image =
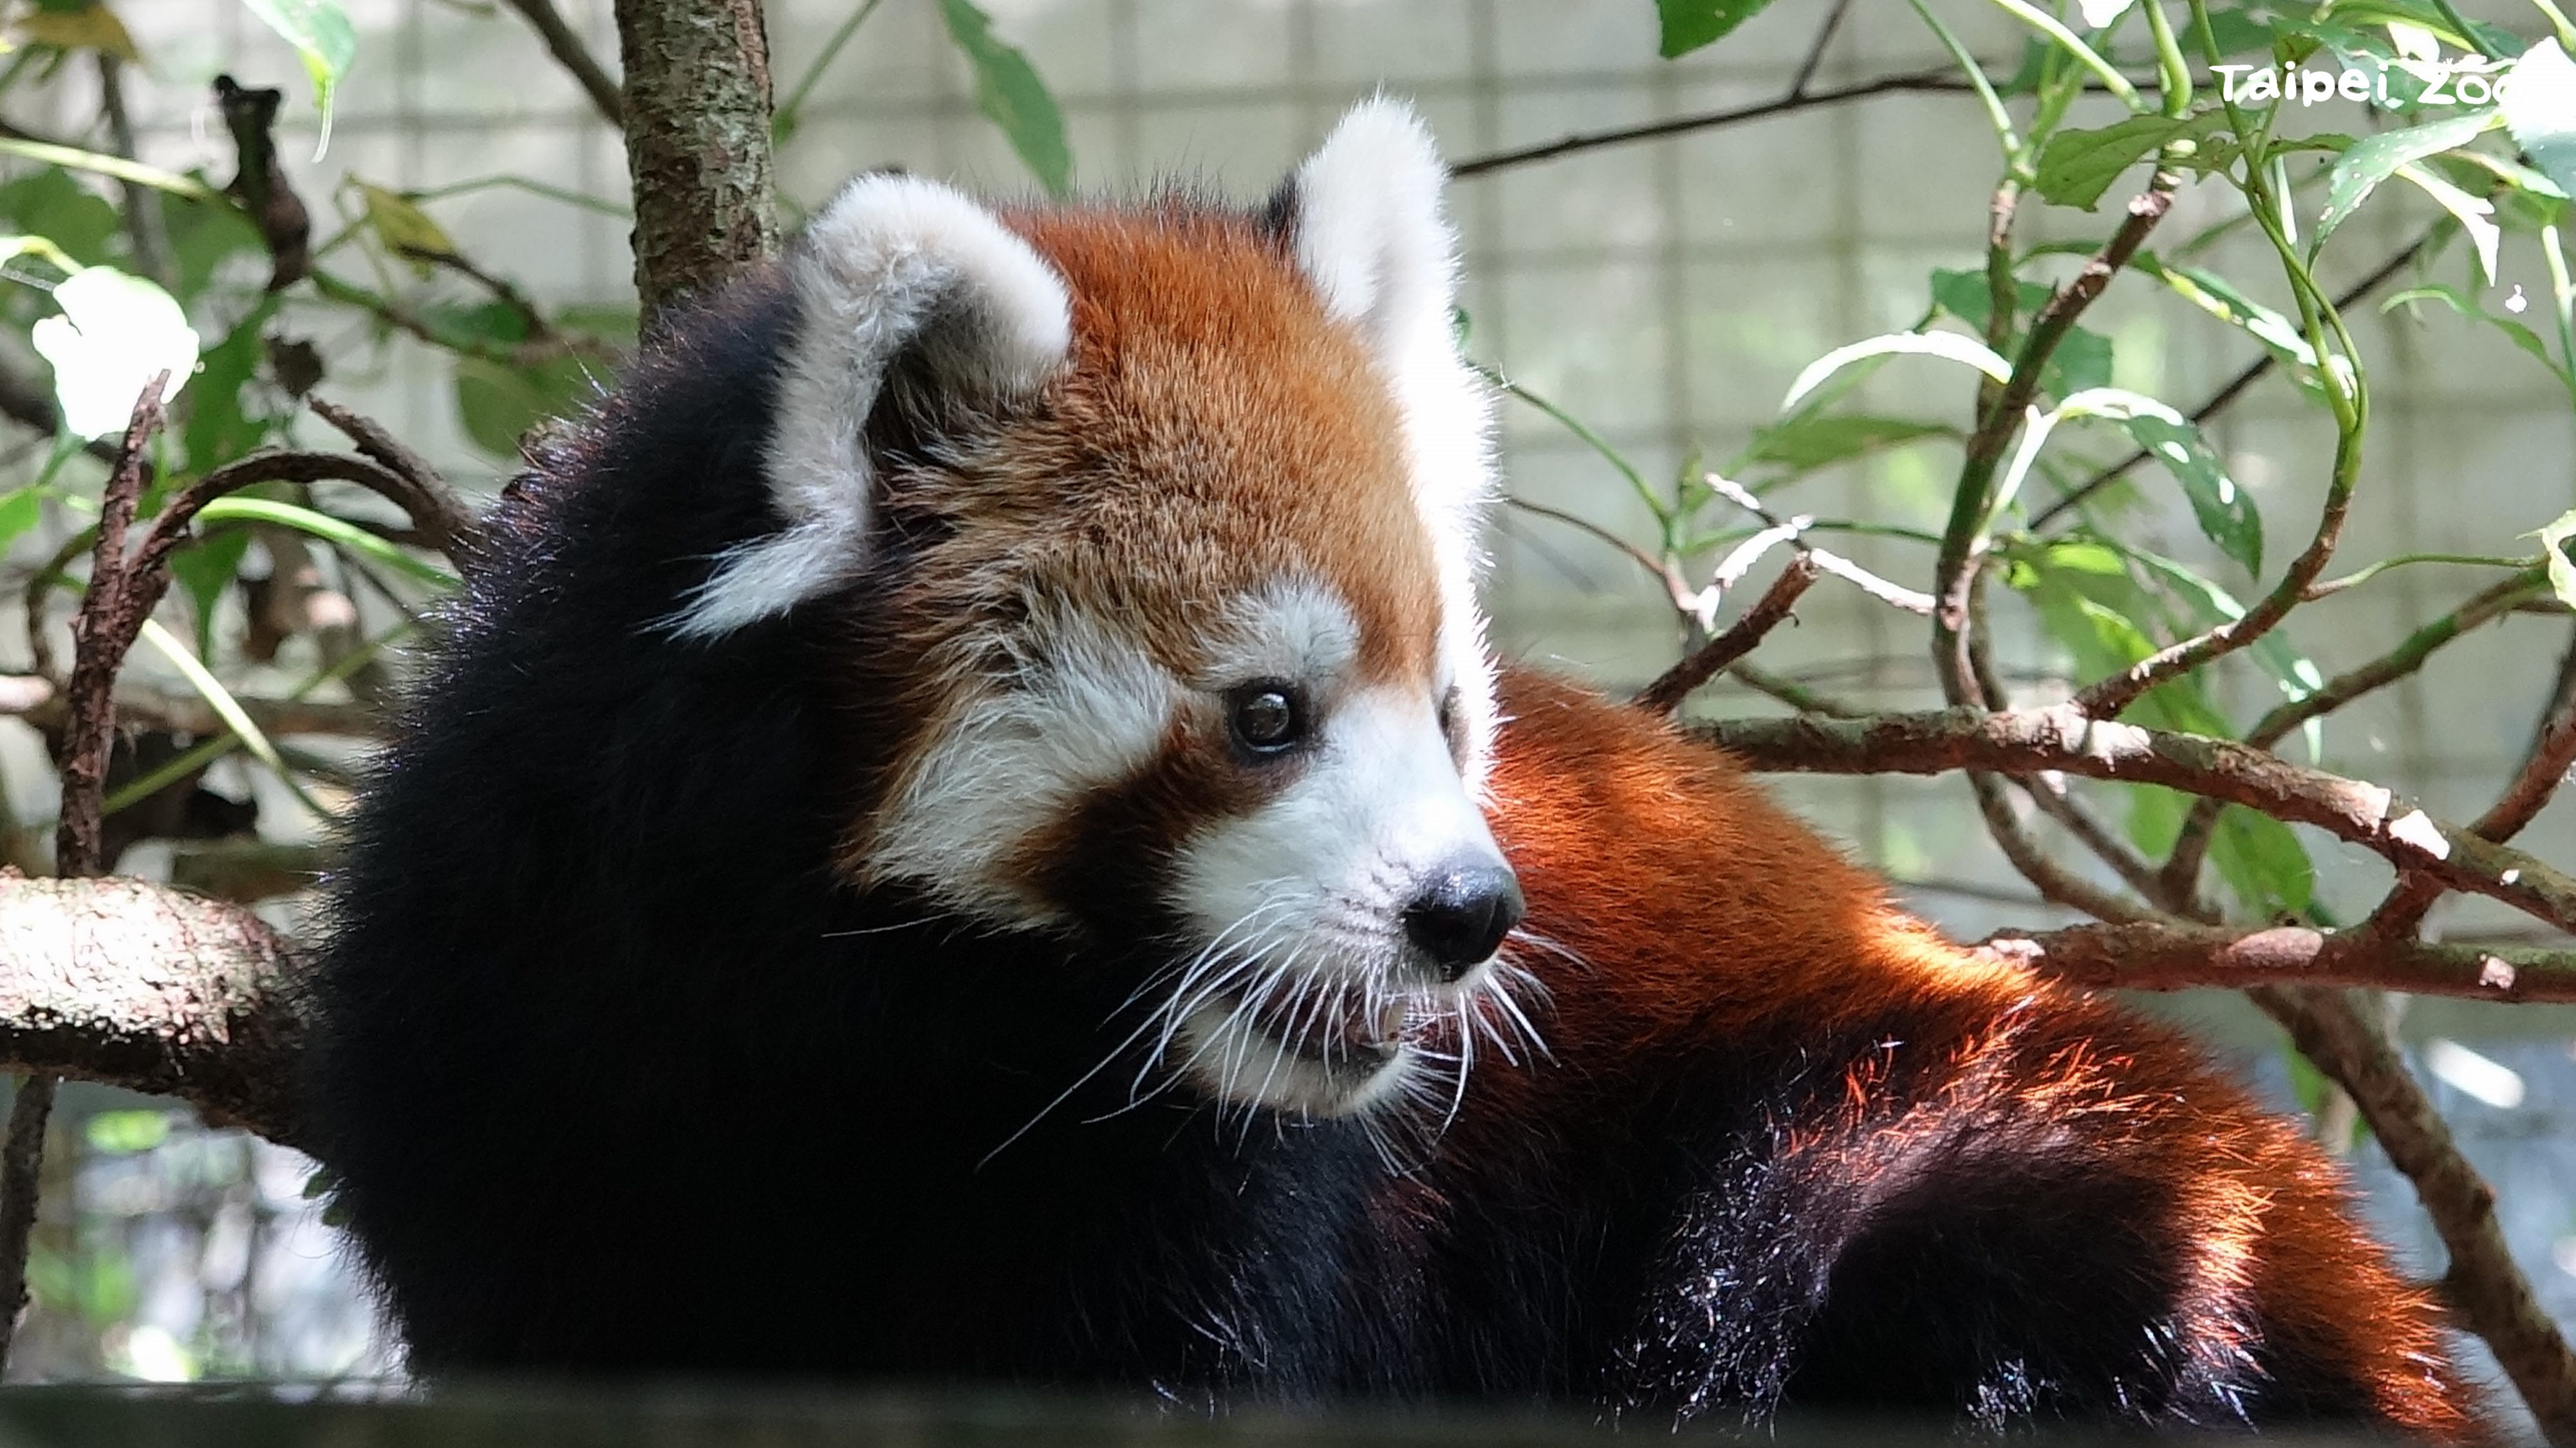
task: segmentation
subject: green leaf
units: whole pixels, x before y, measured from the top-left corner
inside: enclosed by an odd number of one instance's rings
[[[2134,440],[2182,485],[2201,531],[2227,555],[2255,575],[2261,572],[2263,542],[2260,515],[2251,497],[2235,483],[2198,426],[2177,416],[2142,413],[2125,418],[2123,424]]]
[[[2132,261],[2138,269],[2161,280],[2183,298],[2219,320],[2245,331],[2261,343],[2309,387],[2314,381],[2305,375],[2315,364],[2315,355],[2295,323],[2283,313],[2252,299],[2223,276],[2200,267],[2167,265],[2152,255],[2142,253]]]
[[[125,1155],[153,1149],[168,1139],[170,1128],[169,1116],[158,1109],[105,1110],[88,1118],[84,1130],[88,1145],[99,1152],[112,1155]]]
[[[579,359],[567,357],[523,368],[472,356],[459,356],[455,363],[455,396],[460,420],[469,438],[480,448],[502,458],[516,458],[520,439],[539,422],[571,414],[594,390],[590,374]]]
[[[2093,210],[2113,182],[2124,172],[2170,142],[2184,139],[2196,143],[2226,128],[2224,112],[2206,111],[2178,119],[2153,114],[2136,116],[2094,130],[2059,131],[2045,144],[2036,168],[2035,185],[2043,199],[2055,204]]]
[[[179,550],[169,559],[170,572],[191,599],[196,623],[195,642],[200,656],[212,656],[214,623],[221,597],[234,580],[253,536],[246,529],[234,528],[214,532],[202,541]]]
[[[159,193],[150,193],[151,203],[161,206],[178,275],[176,294],[184,303],[198,298],[231,257],[247,254],[265,257],[266,248],[257,230],[236,207],[166,201]]]
[[[1656,0],[1660,25],[1660,54],[1667,59],[1683,56],[1717,41],[1768,6],[1769,0]]]
[[[2242,806],[2231,805],[2222,811],[2209,847],[2209,859],[2248,915],[2265,919],[2304,913],[2313,899],[2314,867],[2294,832],[2282,822]]]
[[[2015,557],[2023,566],[2006,575],[2012,586],[2026,594],[2048,632],[2068,651],[2077,672],[2089,680],[2115,674],[2157,650],[2157,643],[2136,620],[2148,616],[2154,604],[2123,567],[2108,573],[2098,570],[2104,550],[2099,543],[2057,543]],[[2138,721],[2152,726],[2216,737],[2233,737],[2227,717],[2208,700],[2196,676],[2184,676],[2153,689],[2127,711]]]
[[[190,469],[201,472],[249,453],[268,439],[272,423],[266,418],[251,418],[242,406],[241,391],[254,377],[263,354],[263,329],[277,309],[278,299],[272,296],[252,311],[220,343],[205,353],[199,377],[190,391],[188,415],[181,434]]]
[[[1983,270],[1943,269],[1931,272],[1930,290],[1935,304],[1963,321],[1981,329],[1987,325],[1992,313],[1992,296],[1987,275]],[[2043,306],[2051,294],[2050,288],[2040,283],[2016,280],[2016,308],[2025,316]]]
[[[2127,785],[2130,807],[2124,823],[2132,845],[2152,858],[2168,854],[2177,842],[2191,807],[2191,797],[2162,786]]]
[[[2576,65],[2554,37],[2531,47],[2513,66],[2500,105],[2513,140],[2537,167],[2564,192],[2576,196]]]
[[[2246,609],[2225,589],[2174,560],[2145,550],[2120,545],[2123,554],[2159,578],[2168,589],[2190,607],[2189,628],[2194,632],[2242,618]],[[2287,626],[2274,628],[2256,639],[2249,652],[2275,680],[2282,693],[2291,700],[2302,698],[2324,687],[2325,678],[2315,662],[2296,647]],[[2306,731],[2312,757],[2321,754],[2322,724],[2310,719]]]
[[[1746,456],[1747,463],[1775,465],[1793,477],[1932,436],[1955,437],[1958,431],[1946,425],[1871,415],[1810,416],[1794,417],[1758,431]]]
[[[1909,331],[1884,334],[1837,348],[1807,366],[1794,380],[1780,407],[1785,414],[1836,372],[1855,362],[1890,354],[1914,354],[1938,356],[1977,368],[1999,383],[2010,380],[2011,365],[1978,340],[1956,333],[1940,331],[1916,332]]]
[[[443,229],[414,203],[395,193],[361,180],[353,181],[363,200],[365,221],[387,251],[411,261],[424,276],[430,271],[429,263],[458,255],[454,242]]]
[[[1059,107],[1023,53],[992,35],[989,17],[968,0],[941,0],[949,34],[975,70],[979,109],[1000,128],[1019,156],[1053,196],[1070,194],[1072,160]]]
[[[2089,390],[2098,390],[2109,386],[2113,375],[2113,343],[2109,337],[2078,326],[2068,328],[2051,357],[2042,379],[2049,392],[2061,399]]]
[[[316,151],[317,159],[329,141],[335,89],[355,58],[355,33],[339,0],[243,0],[249,10],[294,48],[304,65],[314,92],[314,103],[321,118],[321,132]]]
[[[82,265],[95,265],[111,260],[110,241],[124,234],[117,208],[85,187],[63,168],[46,167],[0,186],[0,219],[8,223],[6,230],[42,236]]]
[[[446,591],[459,585],[455,576],[408,553],[386,539],[346,521],[294,504],[235,493],[208,503],[198,515],[203,522],[243,521],[265,523],[294,528]]]
[[[2397,293],[2381,305],[2383,314],[2402,305],[2413,311],[2414,304],[2428,300],[2440,301],[2462,316],[2494,326],[2519,348],[2538,360],[2565,383],[2569,376],[2551,356],[2546,344],[2533,330],[2521,322],[2489,313],[2457,289],[2445,284],[2428,284]]]
[[[0,495],[0,553],[4,553],[9,545],[37,525],[42,515],[43,492],[36,484],[29,484]]]
[[[2410,163],[2466,144],[2499,122],[2499,114],[2490,106],[2415,127],[2377,134],[2357,141],[2336,161],[2329,174],[2326,201],[2318,217],[2310,250],[2314,251],[2382,183]]]
[[[2571,510],[2530,536],[2538,537],[2547,563],[2547,569],[2552,592],[2563,603],[2576,608],[2576,564],[2571,564],[2565,546],[2571,537],[2576,537],[2576,510]]]

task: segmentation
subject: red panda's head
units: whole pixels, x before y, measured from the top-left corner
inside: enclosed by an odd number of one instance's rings
[[[848,600],[873,753],[840,864],[861,885],[901,884],[984,923],[1158,941],[1171,967],[1146,987],[1163,1050],[1188,1080],[1223,1100],[1339,1115],[1397,1099],[1426,1078],[1419,1041],[1444,1018],[1468,1037],[1486,1009],[1513,1018],[1497,953],[1522,904],[1479,802],[1495,725],[1492,671],[1473,594],[1477,530],[1490,487],[1488,398],[1454,342],[1455,239],[1440,210],[1444,168],[1409,110],[1376,101],[1356,109],[1257,216],[1178,201],[1135,209],[993,212],[941,184],[898,176],[863,177],[816,219],[787,262],[797,307],[765,467],[781,529],[729,553],[674,626],[706,639],[826,596]]]

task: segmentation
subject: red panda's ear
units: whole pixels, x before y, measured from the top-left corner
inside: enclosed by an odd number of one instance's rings
[[[1483,559],[1481,535],[1496,486],[1491,458],[1491,391],[1460,354],[1454,317],[1458,290],[1458,241],[1441,204],[1447,173],[1428,130],[1408,105],[1380,96],[1349,111],[1318,150],[1296,169],[1269,206],[1268,219],[1328,312],[1356,328],[1376,356],[1403,421],[1413,489],[1440,562],[1447,642],[1468,728],[1470,776],[1479,780],[1493,725],[1492,678],[1473,587]]]
[[[1071,348],[1070,294],[1059,274],[981,205],[950,187],[915,177],[879,173],[853,181],[808,227],[785,260],[796,312],[780,368],[765,466],[767,488],[783,528],[728,552],[672,625],[683,636],[715,637],[824,593],[851,577],[870,553],[874,482],[866,441],[868,425],[899,369],[913,404],[955,414],[1004,412],[1035,397],[1065,367]]]

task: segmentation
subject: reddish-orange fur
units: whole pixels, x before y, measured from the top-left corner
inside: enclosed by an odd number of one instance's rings
[[[1544,1025],[1556,1068],[1480,1071],[1444,1150],[1468,1161],[1512,1154],[1516,1143],[1647,1085],[1679,1058],[1830,1035],[1838,1023],[1903,1019],[1916,1048],[1943,1041],[1961,1067],[1957,1090],[1994,1092],[1997,1131],[2084,1130],[2178,1189],[2208,1301],[2249,1300],[2274,1339],[2349,1367],[2386,1421],[2433,1441],[2459,1443],[2487,1437],[2471,1392],[2447,1359],[2438,1308],[2357,1225],[2342,1174],[2287,1123],[2266,1112],[2181,1038],[2094,996],[1970,954],[1896,910],[1880,884],[1782,811],[1719,752],[1690,743],[1648,715],[1524,673],[1507,679],[1505,737],[1494,780],[1494,821],[1531,902],[1530,929],[1563,945],[1581,964],[1534,951],[1525,957],[1554,996]],[[2055,1019],[2057,1045],[2040,1063],[2000,1056],[2000,1071],[1976,1070],[1978,1052],[2000,1052],[2011,1022],[2036,1011]],[[1849,1065],[1844,1083],[1858,1122],[1877,1088],[1875,1056]],[[2195,1329],[2224,1338],[2228,1313],[2215,1313]]]

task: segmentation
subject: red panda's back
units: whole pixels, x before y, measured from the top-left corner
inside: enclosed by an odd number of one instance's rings
[[[2340,1170],[2179,1037],[2108,1002],[1952,945],[1891,906],[1883,886],[1775,804],[1729,759],[1643,714],[1525,672],[1506,676],[1506,728],[1493,782],[1495,827],[1525,884],[1534,943],[1519,956],[1548,986],[1550,1067],[1482,1072],[1449,1139],[1452,1157],[1517,1163],[1460,1191],[1524,1192],[1548,1168],[1527,1143],[1562,1143],[1567,1161],[1594,1150],[1643,1182],[1592,1231],[1659,1244],[1634,1301],[1580,1307],[1636,1320],[1605,1389],[1613,1400],[1691,1414],[1736,1397],[1775,1395],[1769,1406],[1912,1406],[1908,1393],[1959,1394],[1952,1408],[1996,1420],[2090,1410],[2095,1387],[2110,1417],[2210,1425],[2359,1417],[2442,1442],[2481,1437],[2474,1396],[2447,1359],[2438,1311],[2358,1225]],[[1988,1341],[2004,1370],[1951,1363],[1943,1338]]]

